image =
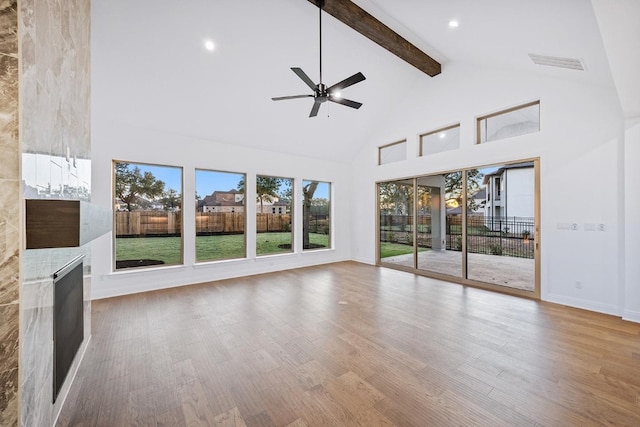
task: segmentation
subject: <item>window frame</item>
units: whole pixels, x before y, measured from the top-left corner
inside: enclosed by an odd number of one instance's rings
[[[538,133],[540,130],[541,119],[540,106],[541,103],[539,99],[534,101],[529,102],[505,109],[492,113],[477,117],[476,120],[476,144],[478,145],[503,139],[510,138],[510,137],[501,138],[489,140],[482,141],[481,134],[481,125],[482,121],[495,117],[531,107],[537,105],[538,105]],[[530,133],[521,134],[513,136],[514,137],[536,132],[528,132]]]
[[[406,148],[407,140],[408,139],[403,139],[398,141],[380,146],[378,148],[378,166],[394,163],[407,160]],[[405,143],[404,158],[402,159],[396,160],[384,163],[382,163],[382,151],[385,149],[392,147],[393,146],[400,145]]]
[[[279,176],[270,174],[260,174],[256,173],[255,176],[253,197],[258,198],[257,189],[257,182],[258,178],[271,178],[287,180],[291,181],[291,198],[289,208],[290,223],[291,243],[291,250],[283,252],[258,253],[258,228],[258,223],[257,219],[259,213],[264,213],[258,211],[258,205],[256,200],[254,220],[255,222],[255,259],[270,256],[289,255],[295,253],[296,246],[295,237],[296,239],[295,226],[295,207],[296,199],[295,188],[297,180],[292,177]]]
[[[418,156],[421,157],[428,155],[437,154],[435,153],[424,154],[423,149],[423,139],[427,137],[438,133],[457,128],[460,129],[462,124],[459,122],[458,123],[435,130],[420,134],[419,137],[419,151]],[[460,144],[460,138],[457,143]],[[451,150],[442,150],[445,151],[453,151]],[[458,144],[458,149],[460,148]],[[438,153],[443,151],[439,151]]]
[[[239,172],[219,170],[203,168],[194,168],[194,185],[197,189],[197,172],[210,172],[240,175],[243,177],[245,183],[244,196],[244,200],[243,239],[243,255],[238,257],[220,258],[214,259],[198,260],[197,237],[198,239],[197,218],[198,210],[197,205],[194,214],[194,265],[206,263],[214,263],[232,260],[247,259],[247,176],[247,172]],[[194,198],[197,203],[197,199],[195,199],[196,191],[194,191]]]
[[[328,245],[324,248],[304,248],[304,240],[301,247],[302,252],[310,252],[333,249],[333,201],[333,183],[329,181],[324,181],[312,179],[301,179],[301,193],[303,193],[302,189],[304,189],[305,182],[311,183],[312,182],[316,182],[320,184],[328,184],[328,220],[327,218],[329,228],[328,233]],[[303,241],[304,239],[305,208],[304,205],[304,196],[303,194],[302,207],[302,225]]]
[[[112,238],[112,248],[111,252],[112,262],[112,272],[117,273],[163,268],[169,268],[185,265],[185,244],[184,240],[185,234],[185,220],[184,215],[185,197],[184,193],[185,183],[184,167],[180,166],[136,161],[129,161],[117,159],[112,159],[111,163],[112,209],[112,223],[113,227]],[[176,169],[180,171],[180,217],[179,225],[180,231],[180,259],[178,263],[168,264],[142,265],[142,266],[117,268],[117,219],[116,201],[117,197],[116,192],[116,164],[123,163],[135,166],[144,166],[170,168]]]

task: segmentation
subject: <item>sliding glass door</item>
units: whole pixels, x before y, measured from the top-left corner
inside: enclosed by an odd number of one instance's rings
[[[538,229],[538,160],[473,168],[394,181],[378,183],[379,245],[379,264],[440,278],[449,278],[453,281],[485,287],[497,287],[511,292],[539,296],[537,283],[539,252]]]
[[[413,179],[380,183],[378,196],[379,204],[379,258],[388,264],[405,267],[414,268],[415,264],[413,241],[414,235],[413,226],[414,194]]]
[[[461,172],[420,177],[416,179],[418,196],[417,207],[417,235],[418,257],[417,268],[424,271],[458,277],[462,277],[463,265],[460,224],[452,220],[452,216],[447,213],[451,206],[452,201],[456,199],[451,183],[460,176]]]
[[[521,163],[497,165],[489,168],[467,170],[467,218],[466,222],[467,246],[467,277],[472,280],[528,291],[535,290],[535,191],[535,174],[534,161]]]

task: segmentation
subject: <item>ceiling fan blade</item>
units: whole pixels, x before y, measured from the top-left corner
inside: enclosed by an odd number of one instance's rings
[[[274,101],[285,100],[303,98],[312,97],[315,95],[294,95],[296,96],[291,96],[275,97],[270,98]]]
[[[328,88],[327,91],[330,93],[341,90],[357,83],[361,81],[365,80],[365,76],[360,72],[359,72],[336,84]]]
[[[318,88],[315,84],[306,74],[301,68],[293,67],[290,69],[307,84],[311,89],[315,91]]]
[[[343,98],[331,98],[330,96],[329,101],[330,101],[347,106],[352,108],[359,109],[363,104],[358,102]]]
[[[321,103],[316,101],[314,103],[310,113],[309,117],[316,117],[318,113]]]

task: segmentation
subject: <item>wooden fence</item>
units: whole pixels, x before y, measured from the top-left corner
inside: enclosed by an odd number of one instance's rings
[[[128,212],[116,212],[115,219],[116,237],[171,236],[181,235],[181,212],[152,211],[138,211]],[[241,234],[245,232],[245,214],[241,212],[208,212],[204,213],[198,212],[196,216],[196,235],[230,234]],[[291,216],[287,214],[258,213],[256,218],[257,232],[286,232],[291,230]]]
[[[181,212],[151,211],[133,211],[131,212],[116,212],[115,221],[116,237],[131,236],[150,236],[181,235]]]

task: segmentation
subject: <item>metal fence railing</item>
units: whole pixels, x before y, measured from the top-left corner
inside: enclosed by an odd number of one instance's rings
[[[467,252],[526,258],[534,258],[534,219],[526,217],[491,217],[480,215],[470,215],[467,219],[466,229],[467,233]],[[417,241],[418,246],[424,248],[433,248],[432,241],[434,237],[445,240],[447,250],[462,250],[463,245],[462,226],[462,217],[458,215],[447,215],[445,219],[444,236],[438,236],[438,233],[432,233],[432,219],[430,215],[420,215],[414,220],[413,216],[407,215],[380,215],[380,240],[385,242],[408,245],[413,245],[413,230],[415,221]]]

